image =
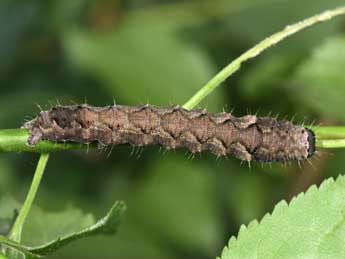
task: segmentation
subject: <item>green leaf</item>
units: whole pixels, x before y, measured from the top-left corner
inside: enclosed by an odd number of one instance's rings
[[[277,204],[274,209],[272,214],[266,214],[259,224],[256,220],[251,222],[247,227],[243,226],[241,227],[237,238],[233,237],[230,239],[228,247],[225,247],[222,253],[221,259],[240,258],[345,258],[345,248],[344,244],[345,236],[345,177],[340,175],[336,181],[331,178],[323,182],[319,188],[315,186],[310,187],[306,193],[301,193],[297,197],[293,198],[289,205],[284,201]]]
[[[69,234],[62,235],[55,240],[52,241],[43,245],[30,248],[30,250],[32,253],[40,255],[40,256],[47,255],[57,250],[75,240],[93,235],[101,234],[105,234],[109,235],[115,233],[119,224],[121,218],[127,206],[121,201],[117,201],[112,207],[105,217],[104,217],[99,220],[94,224],[84,228],[76,232]],[[63,225],[68,218],[64,217],[65,218],[56,218],[56,223]],[[50,226],[50,221],[47,221],[46,224],[42,223],[41,224],[48,229],[47,226],[49,226],[49,230],[54,227]],[[85,221],[89,221],[91,219],[84,219]],[[72,217],[74,215],[68,215]],[[77,218],[73,220],[79,220]],[[40,235],[37,232],[36,235]],[[57,226],[57,224],[54,225]]]
[[[240,79],[238,88],[241,93],[252,100],[260,99],[267,103],[265,100],[271,97],[272,91],[284,95],[291,90],[287,80],[291,78],[291,74],[302,59],[306,57],[312,48],[316,46],[322,40],[341,29],[342,19],[335,19],[319,26],[315,26],[311,30],[306,30],[295,35],[284,43],[275,48],[272,48],[259,58],[255,59],[251,64],[241,69],[243,74]],[[244,38],[248,41],[250,45],[255,44],[258,40],[268,36],[273,32],[293,22],[330,8],[342,5],[343,1],[334,0],[331,5],[323,0],[315,0],[312,7],[308,2],[296,1],[286,1],[282,2],[274,1],[266,1],[259,4],[255,1],[257,5],[255,8],[248,8],[239,13],[228,18],[229,25],[226,29],[231,35],[240,45]],[[281,107],[282,103],[281,100],[270,100],[270,103],[278,102],[277,107]],[[276,15],[266,15],[269,10]],[[258,23],[256,21],[264,19],[264,22]],[[255,23],[255,30],[250,29]],[[298,11],[296,8],[296,3],[298,3]],[[296,97],[292,94],[290,98]]]
[[[309,107],[330,117],[345,120],[345,113],[339,112],[339,107],[343,107],[345,92],[344,84],[345,85],[344,69],[345,65],[345,36],[338,36],[330,39],[323,43],[313,51],[312,56],[299,67],[295,76],[295,84],[296,86],[293,93],[301,99]]]
[[[71,206],[69,206],[62,211],[56,212],[49,212],[41,209],[37,207],[33,207],[33,209],[30,213],[24,228],[24,231],[22,239],[22,243],[29,246],[36,246],[44,244],[49,242],[60,237],[77,232],[81,229],[85,228],[95,223],[94,216],[90,213],[85,214],[81,210]]]
[[[215,253],[215,248],[221,244],[220,235],[222,226],[219,221],[217,198],[214,192],[214,169],[208,168],[199,164],[193,163],[189,163],[184,156],[178,156],[171,153],[168,158],[162,158],[151,164],[155,165],[150,170],[150,177],[136,186],[136,191],[132,193],[129,203],[132,209],[128,216],[134,222],[143,228],[158,240],[165,240],[165,242],[172,242],[182,250],[195,253],[206,254],[210,256]]]
[[[271,95],[273,91],[274,92],[281,93],[286,93],[287,90],[283,87],[286,80],[287,74],[290,76],[290,71],[295,67],[297,60],[297,53],[294,53],[290,50],[285,50],[285,52],[281,51],[277,54],[273,55],[270,53],[261,60],[256,61],[253,67],[250,67],[244,71],[244,75],[240,81],[240,85],[239,90],[248,98],[254,99],[264,98]],[[281,100],[277,100],[280,106],[282,105]],[[274,100],[270,100],[270,102],[274,103]],[[274,52],[278,52],[275,49]]]
[[[23,253],[31,258],[39,258],[55,251],[75,240],[93,235],[104,234],[110,235],[115,233],[121,218],[127,206],[122,201],[116,201],[107,214],[107,215],[96,222],[93,216],[89,214],[84,215],[81,211],[75,208],[70,208],[62,212],[56,213],[48,213],[39,208],[34,206],[30,212],[24,227],[23,236],[23,245],[12,241],[0,235],[0,243],[6,245]],[[12,215],[15,208],[20,208],[19,204],[12,198],[4,196],[0,200],[0,210],[3,216],[8,217]]]
[[[71,63],[81,71],[98,79],[106,89],[110,95],[115,97],[117,102],[125,102],[130,104],[149,103],[157,105],[182,104],[215,73],[214,65],[203,50],[194,44],[190,43],[175,31],[165,17],[160,22],[152,23],[146,20],[126,19],[122,21],[114,31],[106,33],[84,31],[78,28],[72,29],[64,34],[64,47]],[[223,97],[220,92],[213,95],[213,101],[208,100],[208,104],[214,108],[221,109]]]

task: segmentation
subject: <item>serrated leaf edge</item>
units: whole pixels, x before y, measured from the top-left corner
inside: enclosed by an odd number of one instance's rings
[[[125,203],[121,201],[116,201],[104,217],[100,219],[94,224],[90,226],[86,227],[79,231],[65,236],[60,237],[45,244],[38,246],[28,248],[29,251],[40,256],[44,256],[49,254],[66,245],[75,240],[85,237],[97,234],[112,234],[116,231],[115,227],[116,228],[126,209]],[[115,226],[109,230],[105,228],[109,222],[114,219],[117,221]]]
[[[232,235],[227,245],[223,249],[221,253],[221,257],[217,257],[217,259],[222,259],[225,255],[232,245],[236,244],[242,237],[242,236],[247,234],[256,227],[259,227],[266,222],[268,222],[283,210],[294,207],[297,202],[303,197],[306,197],[312,195],[317,192],[323,192],[325,191],[335,184],[345,184],[345,176],[339,175],[335,181],[332,177],[325,180],[321,183],[318,188],[316,184],[310,186],[306,192],[301,192],[296,196],[292,198],[290,202],[286,202],[285,200],[282,200],[276,204],[271,213],[267,213],[263,216],[261,220],[255,219],[248,224],[248,226],[244,225],[241,225],[237,237]]]
[[[32,247],[20,244],[11,240],[6,237],[0,235],[0,243],[6,246],[8,246],[24,254],[27,259],[33,259],[40,258],[49,254],[77,239],[96,234],[112,234],[115,232],[119,222],[123,215],[126,209],[126,204],[121,201],[116,201],[104,217],[100,219],[94,224],[90,226],[86,227],[79,231],[65,236],[59,237],[45,244],[38,246]],[[109,229],[106,228],[109,222],[115,224]],[[115,220],[115,223],[110,221]]]

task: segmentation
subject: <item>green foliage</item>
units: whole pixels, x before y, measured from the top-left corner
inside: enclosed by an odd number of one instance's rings
[[[181,104],[199,88],[209,78],[215,73],[214,65],[208,60],[206,56],[198,47],[179,37],[176,31],[168,25],[158,21],[155,23],[145,22],[138,20],[126,19],[121,27],[109,33],[104,33],[72,29],[64,35],[64,47],[72,63],[83,71],[103,80],[110,95],[115,97],[115,101],[127,100],[129,104],[148,103],[158,105],[164,105],[168,103]],[[220,109],[223,103],[219,101],[221,93],[215,93],[215,97],[207,102],[211,108]],[[115,87],[122,86],[120,91]],[[150,71],[146,70],[149,64]],[[183,86],[183,91],[178,90]],[[139,99],[144,97],[149,99]],[[218,101],[214,102],[216,97]]]
[[[95,105],[111,105],[114,97],[118,104],[182,104],[217,71],[261,40],[287,25],[340,4],[342,0],[315,0],[312,4],[296,0],[286,1],[239,1],[217,0],[187,1],[87,1],[83,0],[67,1],[4,0],[0,4],[0,87],[0,123],[2,128],[18,128],[23,124],[25,115],[31,118],[40,110],[33,105],[38,102],[45,110],[59,101],[63,104],[86,101]],[[322,166],[316,165],[316,172],[310,172],[306,165],[302,170],[295,166],[264,168],[254,164],[250,170],[233,159],[219,161],[205,153],[189,161],[183,151],[162,155],[157,149],[133,150],[129,147],[115,147],[108,159],[105,152],[97,150],[55,153],[37,197],[38,202],[45,210],[33,206],[23,231],[23,241],[20,245],[1,235],[2,248],[14,247],[34,257],[58,248],[49,258],[109,258],[194,259],[215,257],[221,248],[222,239],[237,233],[238,225],[260,217],[279,200],[295,195],[311,184],[320,181],[331,173],[335,176],[342,170],[345,152],[337,152],[336,156],[321,158]],[[201,105],[213,111],[235,109],[236,115],[242,115],[249,111],[265,116],[271,110],[290,117],[298,112],[322,122],[321,117],[343,119],[341,98],[343,81],[340,77],[342,62],[342,48],[343,40],[342,19],[337,19],[297,35],[243,66],[239,73],[222,84],[226,86],[216,90]],[[21,204],[3,197],[8,192],[20,201],[24,199],[33,165],[31,154],[15,154],[30,148],[25,145],[27,132],[17,131],[0,131],[0,142],[7,141],[0,149],[11,154],[2,154],[0,163],[0,233],[6,235]],[[127,201],[130,208],[120,232],[115,236],[83,238],[66,247],[61,246],[75,239],[96,232],[88,232],[88,225],[97,224],[91,214],[84,214],[78,209],[64,206],[70,201],[93,211],[103,211],[115,196]],[[278,213],[274,212],[273,216],[266,216],[260,225],[254,223],[246,230],[242,230],[239,241],[231,241],[229,252],[254,231],[264,243],[265,239],[258,231]],[[81,147],[42,142],[34,151],[67,150]],[[275,211],[281,210],[289,214],[295,203],[304,202],[309,193],[287,207],[281,203]],[[331,237],[323,243],[331,253],[338,242]],[[297,244],[301,237],[291,237],[281,247]],[[322,185],[337,189],[339,181]],[[285,234],[277,225],[271,237],[277,234]],[[249,252],[259,242],[255,240],[246,247]],[[333,128],[333,137],[338,134],[344,129]],[[316,197],[309,205],[314,208],[319,201]],[[327,187],[323,187],[318,191],[310,191],[313,197]],[[328,92],[324,82],[331,82]],[[329,128],[321,134],[329,136]],[[317,104],[313,102],[312,98],[320,98]],[[311,223],[304,216],[306,226]],[[314,85],[322,82],[319,90]],[[59,213],[46,212],[60,209]],[[302,221],[303,215],[294,221]]]
[[[221,259],[240,258],[295,258],[299,257],[310,258],[341,258],[345,257],[345,249],[343,243],[345,236],[345,222],[344,218],[345,198],[345,176],[339,176],[337,180],[329,179],[322,183],[320,187],[312,186],[305,194],[301,193],[288,204],[284,201],[277,204],[272,213],[264,216],[260,223],[253,221],[246,227],[242,225],[237,238],[233,237],[230,239],[229,244],[223,251]]]
[[[250,221],[254,218],[265,213],[270,204],[272,199],[272,195],[274,195],[274,189],[270,186],[268,184],[265,180],[265,176],[257,174],[253,175],[245,169],[236,169],[236,172],[232,175],[227,177],[230,179],[223,185],[226,185],[226,197],[228,201],[229,207],[232,208],[232,214],[235,219],[240,223],[244,224]],[[252,202],[254,196],[255,198],[255,202]],[[241,177],[238,177],[238,174],[241,174]]]
[[[203,253],[212,255],[215,247],[221,243],[219,238],[221,227],[217,219],[218,215],[215,204],[216,200],[213,190],[212,184],[214,180],[211,169],[208,169],[201,165],[192,165],[181,156],[175,156],[172,153],[167,161],[163,158],[156,161],[150,171],[152,172],[149,178],[139,184],[129,200],[129,206],[132,208],[134,217],[138,223],[150,229],[159,237],[163,237],[169,240],[174,240],[175,245]],[[134,216],[135,215],[144,215],[148,212],[155,217],[149,216]],[[144,199],[145,204],[141,204]]]
[[[21,244],[19,244],[8,239],[3,236],[0,236],[0,243],[5,244],[23,253],[29,258],[38,258],[52,253],[73,241],[93,235],[111,235],[115,233],[126,207],[123,202],[115,202],[107,214],[102,218],[96,222],[92,214],[85,214],[78,209],[70,207],[61,212],[46,212],[36,206],[31,210],[29,216]],[[6,197],[1,200],[0,206],[3,206],[5,213],[15,209],[19,205],[13,199]]]
[[[79,231],[95,223],[95,220],[93,215],[89,213],[85,214],[79,209],[75,208],[69,205],[67,208],[60,212],[51,212],[45,211],[40,208],[36,207],[30,212],[22,238],[23,239],[22,243],[29,246],[37,246],[48,243],[60,237],[68,235]]]
[[[115,233],[118,227],[121,218],[126,208],[125,204],[122,202],[116,202],[109,211],[106,216],[95,222],[93,218],[90,214],[77,218],[73,218],[73,222],[69,222],[74,213],[80,214],[80,212],[74,210],[68,211],[63,212],[63,215],[58,220],[65,220],[65,226],[61,226],[61,223],[51,227],[50,226],[48,231],[51,232],[58,230],[59,234],[54,233],[57,237],[56,239],[42,245],[38,247],[33,247],[29,250],[33,253],[40,255],[47,255],[57,250],[75,240],[93,235],[105,234],[110,235]],[[49,219],[46,219],[48,224],[54,223],[55,222]],[[71,232],[75,228],[79,227],[79,230],[75,232]],[[57,219],[57,215],[50,215],[50,217]],[[38,222],[40,226],[43,222]],[[62,229],[58,229],[60,225]],[[46,236],[51,235],[47,233]],[[35,218],[37,222],[37,217],[35,217]]]
[[[345,38],[342,34],[325,40],[319,46],[313,50],[312,55],[298,67],[295,77],[296,95],[304,100],[304,103],[311,108],[331,118],[345,120],[345,116],[343,112],[338,112],[339,108],[344,104],[343,96],[345,96],[345,81],[343,68],[345,67],[345,48],[344,50]],[[333,100],[330,102],[326,102],[323,100]]]
[[[19,243],[8,238],[0,235],[0,244],[5,247],[10,249],[6,250],[4,250],[4,254],[6,254],[9,258],[13,259],[14,258],[22,258],[20,253],[24,254],[23,255],[23,258],[30,259],[36,259],[40,257],[38,254],[35,254],[33,253],[29,250],[30,248],[20,244]],[[12,253],[12,252],[16,252],[17,253]],[[12,248],[13,250],[13,251],[11,250]]]

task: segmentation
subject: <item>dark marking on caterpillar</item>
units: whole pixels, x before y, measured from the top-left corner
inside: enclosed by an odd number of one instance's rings
[[[212,114],[203,109],[187,110],[177,106],[163,108],[148,105],[138,106],[118,106],[96,107],[88,105],[73,105],[71,106],[60,106],[54,107],[47,111],[43,111],[34,119],[26,123],[23,127],[29,130],[28,145],[32,146],[41,140],[47,140],[59,142],[64,141],[69,141],[86,144],[91,143],[97,143],[102,146],[110,145],[129,144],[136,147],[159,144],[167,149],[172,149],[184,147],[194,153],[208,150],[218,156],[224,156],[231,154],[240,159],[246,161],[270,162],[274,161],[283,162],[294,160],[303,160],[315,154],[315,137],[313,131],[285,120],[280,121],[271,117],[258,117],[254,115],[248,115],[241,117],[236,117],[229,113],[220,113]]]

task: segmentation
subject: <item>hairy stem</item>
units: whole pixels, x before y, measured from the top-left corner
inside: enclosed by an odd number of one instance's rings
[[[331,19],[336,16],[340,15],[345,14],[345,6],[339,7],[332,10],[325,11],[321,13],[296,23],[292,25],[286,26],[283,30],[276,33],[265,39],[244,53],[224,68],[209,81],[193,96],[182,106],[187,109],[192,109],[197,105],[209,94],[218,86],[230,76],[234,73],[240,68],[241,64],[255,57],[268,48],[283,40],[283,39],[317,23],[323,22]]]
[[[13,241],[20,243],[21,239],[22,231],[25,221],[30,210],[32,206],[34,200],[42,178],[45,168],[49,158],[49,154],[47,153],[42,153],[39,159],[34,175],[30,188],[23,205],[13,226],[9,235],[9,238]],[[18,258],[18,254],[15,250],[11,257],[9,258]]]

